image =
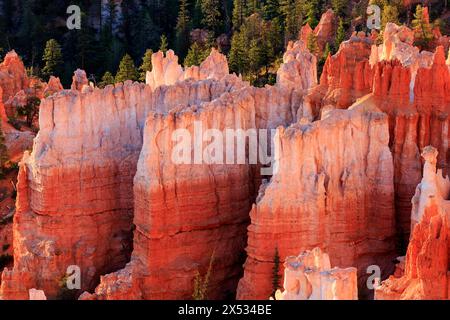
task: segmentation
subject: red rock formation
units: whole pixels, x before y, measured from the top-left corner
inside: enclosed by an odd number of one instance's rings
[[[301,41],[297,41],[295,42],[289,42],[285,53],[283,56],[283,62],[277,72],[277,86],[301,91],[305,91],[313,87],[317,84],[317,60],[315,56],[309,52],[305,45],[305,43]]]
[[[284,293],[277,289],[276,296],[276,300],[358,300],[357,279],[357,269],[352,267],[344,269],[335,267],[331,268],[329,256],[318,248],[312,250],[303,252],[297,257],[295,256],[287,257],[284,265],[285,269],[284,274]]]
[[[82,290],[91,290],[97,285],[99,276],[123,267],[128,260],[131,252],[133,205],[133,180],[142,143],[142,132],[146,115],[151,111],[165,112],[181,103],[188,105],[210,100],[243,83],[236,77],[219,82],[210,80],[194,83],[187,82],[171,87],[161,87],[152,92],[148,85],[127,82],[123,85],[109,86],[103,90],[87,87],[83,93],[76,90],[61,92],[43,100],[40,111],[40,129],[31,155],[25,157],[19,176],[19,193],[23,194],[18,198],[14,226],[14,269],[4,273],[3,298],[23,297],[29,288],[43,289],[48,297],[53,298],[59,295],[59,283],[69,265],[78,265],[82,271]],[[28,282],[15,291],[9,284],[20,280],[29,271]],[[69,233],[66,226],[71,226]]]
[[[13,50],[6,55],[3,61],[0,65],[0,85],[3,89],[3,94],[2,99],[5,103],[9,98],[13,96],[19,91],[27,87],[28,87],[29,82],[24,65],[22,61],[15,51]]]
[[[104,277],[93,295],[83,294],[82,299],[116,299],[129,295],[145,299],[190,299],[194,290],[194,280],[197,270],[202,275],[206,273],[212,254],[214,258],[212,273],[208,290],[208,298],[215,299],[233,296],[241,273],[248,221],[248,213],[255,198],[259,180],[253,166],[234,164],[175,164],[172,153],[175,143],[170,142],[176,129],[186,130],[194,137],[196,123],[207,129],[215,129],[222,133],[227,129],[275,128],[279,125],[286,125],[295,119],[295,110],[291,104],[290,92],[277,87],[259,88],[246,87],[238,91],[230,92],[211,102],[184,108],[176,108],[167,115],[153,115],[148,118],[144,135],[144,143],[134,181],[135,217],[134,249],[131,261],[124,270]]]
[[[333,110],[322,120],[307,124],[298,123],[286,129],[280,127],[276,141],[276,157],[279,161],[278,170],[269,183],[261,187],[257,202],[251,212],[251,224],[248,230],[247,260],[244,266],[244,276],[239,283],[237,299],[266,299],[271,292],[272,272],[275,250],[277,249],[281,259],[301,251],[319,247],[330,254],[331,264],[345,267],[356,266],[361,276],[366,273],[365,267],[372,264],[380,265],[385,275],[390,269],[390,259],[394,255],[393,167],[391,154],[389,150],[388,119],[384,114],[371,108],[367,102],[350,110]]]
[[[306,43],[308,39],[309,34],[313,33],[317,38],[317,43],[319,49],[317,55],[318,57],[322,56],[324,50],[327,43],[333,43],[335,39],[335,35],[337,27],[336,22],[336,18],[333,10],[329,9],[324,13],[323,13],[319,22],[317,26],[313,30],[308,23],[302,27],[299,33],[299,39]]]
[[[321,77],[319,86],[313,88],[305,99],[305,107],[310,109],[315,117],[319,117],[321,108],[332,105],[335,108],[347,108],[351,105],[359,98],[367,94],[371,91],[372,83],[372,74],[368,59],[371,51],[371,40],[362,34],[353,35],[351,39],[342,43],[338,52],[333,56],[329,56],[325,63]]]
[[[376,289],[375,297],[380,300],[403,299],[450,299],[449,291],[450,275],[449,269],[450,235],[449,215],[450,203],[447,199],[450,194],[450,180],[443,178],[441,169],[436,172],[437,156],[437,150],[431,146],[424,148],[422,155],[425,160],[424,171],[422,182],[418,185],[413,199],[412,222],[412,233],[406,257],[403,276],[392,276]]]
[[[410,217],[411,207],[410,200],[414,193],[415,187],[421,180],[421,164],[419,156],[421,150],[426,146],[431,144],[439,150],[438,166],[448,172],[448,116],[448,110],[450,110],[450,73],[445,61],[445,55],[442,47],[438,47],[433,57],[431,66],[416,69],[411,65],[403,66],[398,61],[380,62],[374,66],[374,86],[373,90],[377,105],[384,111],[389,114],[390,122],[391,149],[394,156],[397,226],[400,238],[406,244],[409,237],[410,227]],[[411,85],[413,72],[417,74],[412,91]]]
[[[85,86],[89,86],[89,82],[87,78],[86,73],[84,70],[78,69],[74,72],[74,75],[72,79],[71,89],[74,90],[82,91]]]
[[[317,37],[317,42],[319,49],[318,57],[322,55],[324,50],[327,43],[333,43],[335,39],[335,35],[337,27],[336,22],[336,18],[333,10],[329,9],[324,13],[323,13],[320,20],[318,24],[314,29],[314,33]]]
[[[45,88],[43,92],[43,96],[46,97],[61,91],[64,89],[58,77],[51,76],[48,83]]]

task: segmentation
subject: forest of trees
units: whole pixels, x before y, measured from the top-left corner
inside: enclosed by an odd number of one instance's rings
[[[404,7],[401,0],[205,0],[123,0],[120,8],[116,6],[117,0],[103,1],[75,0],[34,0],[8,1],[0,0],[0,59],[9,49],[14,49],[22,56],[30,74],[46,79],[52,74],[59,76],[66,87],[69,83],[73,72],[76,68],[83,68],[94,82],[101,86],[128,79],[144,81],[146,70],[151,70],[151,54],[158,50],[174,49],[180,60],[186,66],[197,65],[208,55],[213,45],[228,56],[231,70],[240,73],[256,86],[274,82],[276,70],[287,42],[297,38],[301,26],[307,23],[313,28],[318,24],[321,14],[330,7],[339,15],[336,40],[327,46],[325,54],[336,52],[341,42],[348,37],[353,20],[360,16],[364,18],[368,2],[382,7],[382,28],[389,22],[402,22],[423,30],[422,47],[427,45],[429,30],[415,13],[416,7]],[[81,29],[70,30],[66,27],[67,7],[74,4],[80,6],[82,13]],[[438,18],[449,3],[445,2],[422,1],[428,3],[432,20]],[[308,41],[308,47],[313,53],[316,49],[316,40],[312,35]],[[323,64],[324,57],[318,57]]]

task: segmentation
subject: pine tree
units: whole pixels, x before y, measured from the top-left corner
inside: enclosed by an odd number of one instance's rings
[[[165,34],[163,34],[160,39],[160,45],[159,50],[163,52],[165,55],[168,50],[168,40]]]
[[[278,247],[276,247],[275,250],[273,263],[274,263],[272,270],[272,296],[274,297],[276,292],[279,288],[280,286],[280,282],[281,278],[279,274],[280,270],[280,258],[278,250]]]
[[[137,69],[130,55],[126,54],[125,54],[120,63],[118,72],[117,73],[115,78],[115,82],[123,82],[127,80],[130,80],[137,81],[139,77],[139,74]]]
[[[280,5],[279,0],[267,0],[265,3],[264,7],[263,5],[263,15],[264,19],[268,20],[272,20],[274,18],[279,16],[280,14]]]
[[[252,84],[257,79],[261,66],[263,65],[264,59],[263,55],[264,55],[263,47],[262,46],[257,39],[252,39],[250,43],[250,46],[248,52],[249,67],[251,74],[252,72],[251,79]]]
[[[97,85],[101,88],[103,88],[107,86],[108,85],[114,84],[115,82],[114,76],[110,73],[112,72],[106,71],[108,72],[105,72],[101,79],[101,82]]]
[[[344,23],[342,18],[339,18],[338,27],[336,34],[335,43],[335,51],[338,51],[339,49],[340,44],[345,40],[345,30]]]
[[[398,17],[399,15],[398,10],[396,6],[389,5],[385,5],[382,12],[381,25],[381,30],[384,30],[387,23],[391,22],[399,24],[398,23]]]
[[[230,67],[232,71],[238,74],[242,74],[246,72],[248,66],[247,61],[248,57],[246,53],[247,49],[246,44],[245,34],[241,31],[242,32],[237,32],[233,35],[231,43],[231,48],[229,54],[229,61]]]
[[[194,42],[190,48],[186,57],[184,61],[184,66],[187,67],[194,66],[192,65],[199,66],[209,54],[210,49],[207,49],[201,48],[197,42]]]
[[[343,15],[348,1],[346,0],[331,0],[332,7],[334,12],[337,16],[341,16]]]
[[[43,75],[48,79],[51,75],[60,76],[61,69],[63,62],[63,57],[61,47],[55,39],[51,39],[47,41],[44,52],[43,58],[42,58],[45,63],[45,65],[42,71]]]
[[[190,21],[189,13],[187,6],[187,0],[180,0],[180,4],[176,28],[176,35],[175,48],[179,57],[182,58],[186,55],[186,52],[189,45]]]
[[[221,19],[220,20],[221,15],[219,9],[220,5],[218,0],[202,0],[201,2],[202,20],[202,24],[209,30],[215,33],[218,29],[219,28]]]
[[[139,66],[140,76],[139,80],[145,82],[146,78],[146,75],[147,71],[151,71],[152,69],[152,63],[151,59],[153,54],[153,52],[151,49],[147,49],[142,59],[142,63],[140,67]]]
[[[243,23],[246,16],[246,1],[244,0],[234,0],[233,3],[233,10],[232,19],[233,29],[238,31],[240,27]]]
[[[421,5],[416,6],[416,10],[412,24],[414,30],[416,35],[416,45],[417,45],[423,48],[428,48],[430,43],[433,38],[431,27],[430,23],[425,18],[423,14],[423,9]]]
[[[317,25],[319,21],[318,21],[317,17],[318,13],[318,9],[319,5],[318,0],[310,0],[306,6],[306,22],[314,29]]]
[[[317,40],[317,36],[313,33],[312,32],[308,35],[307,42],[307,47],[308,49],[312,54],[317,55],[319,51]]]
[[[260,5],[261,1],[257,0],[246,0],[247,4],[246,9],[247,7],[247,16],[252,14],[255,13],[260,13],[261,11],[261,7]]]
[[[325,61],[328,57],[329,54],[331,54],[331,48],[329,43],[326,43],[324,51],[322,57],[323,61]]]

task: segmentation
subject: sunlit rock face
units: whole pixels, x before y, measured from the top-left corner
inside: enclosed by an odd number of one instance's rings
[[[187,105],[204,101],[231,89],[234,85],[231,80],[218,83],[211,80],[195,83],[182,83],[176,87],[165,87],[152,91],[150,87],[140,84],[128,82],[115,86],[109,86],[103,90],[89,88],[83,92],[75,90],[62,92],[43,100],[40,110],[40,131],[34,143],[33,152],[24,157],[19,176],[19,192],[14,223],[14,269],[4,273],[3,298],[21,298],[32,288],[43,289],[48,297],[53,298],[58,296],[60,290],[59,283],[69,265],[78,265],[82,271],[82,290],[92,290],[98,282],[99,276],[123,267],[129,259],[132,249],[133,183],[137,162],[142,145],[142,135],[145,118],[150,111],[163,111],[178,104],[177,98],[184,94],[183,102]],[[21,281],[26,273],[29,281],[20,286],[7,284]],[[240,80],[234,81],[238,87]]]
[[[3,94],[2,99],[5,103],[9,98],[13,96],[19,91],[27,87],[29,83],[29,80],[26,73],[25,67],[21,59],[14,50],[5,55],[4,61],[0,64],[0,85],[3,90]]]
[[[218,143],[223,146],[223,157],[208,160],[207,144],[203,144],[203,159],[200,163],[192,164],[196,156],[190,145],[187,152],[188,158],[181,164],[172,162],[176,144],[172,140],[175,133],[181,130],[198,139],[196,128],[213,129],[220,135],[228,130],[273,129],[280,125],[285,126],[294,121],[296,113],[287,90],[274,87],[261,89],[247,87],[240,90],[228,93],[213,101],[188,107],[172,109],[167,115],[150,115],[147,119],[144,134],[144,143],[140,156],[134,181],[135,210],[134,223],[136,227],[134,234],[134,248],[131,260],[125,269],[104,277],[93,295],[83,294],[82,299],[118,299],[129,295],[143,299],[191,299],[197,273],[204,276],[212,262],[212,271],[208,289],[208,299],[234,298],[238,281],[242,275],[242,265],[244,261],[250,208],[255,200],[260,180],[260,166],[251,162],[251,141],[243,164],[225,163],[228,156],[225,152],[231,146],[222,140]],[[230,149],[237,155],[237,143]],[[266,137],[258,137],[258,143],[262,144]]]
[[[277,72],[277,86],[301,91],[305,91],[313,87],[317,84],[317,58],[308,51],[304,42],[303,41],[289,42],[286,51],[283,56],[283,62]]]
[[[209,56],[198,66],[194,66],[184,69],[178,62],[178,58],[172,50],[168,50],[165,56],[163,52],[160,51],[153,54],[151,59],[152,61],[152,71],[147,71],[146,78],[146,83],[153,89],[165,85],[172,85],[178,82],[189,79],[195,80],[195,81],[208,79],[221,80],[229,75],[229,69],[226,57],[213,48]]]
[[[333,56],[329,56],[326,61],[324,66],[319,85],[310,90],[309,94],[305,97],[304,108],[309,109],[314,118],[320,118],[322,108],[338,108],[342,109],[347,108],[353,104],[357,99],[371,92],[372,80],[372,72],[369,62],[372,40],[363,34],[355,34],[349,40],[342,43],[337,53]]]
[[[284,266],[284,275],[283,292],[277,290],[275,297],[276,300],[358,300],[357,277],[357,269],[352,267],[343,269],[337,267],[331,268],[330,260],[328,255],[318,248],[312,250],[304,251],[298,256],[293,256],[287,257]]]
[[[443,169],[446,174],[449,162],[448,153],[448,128],[449,124],[448,113],[450,109],[450,73],[445,61],[445,55],[442,47],[438,47],[432,57],[432,64],[428,67],[422,67],[414,71],[413,67],[403,64],[398,60],[380,61],[374,65],[373,96],[376,105],[389,115],[390,129],[390,146],[394,156],[397,228],[400,240],[403,244],[407,244],[409,238],[411,205],[410,200],[414,194],[415,187],[421,180],[421,168],[420,153],[424,147],[431,144],[439,150],[438,167]],[[412,80],[413,72],[417,73],[412,90],[410,84]]]
[[[82,72],[75,73],[73,89],[54,94],[43,100],[40,111],[40,131],[35,141],[32,153],[25,156],[20,169],[17,210],[14,220],[14,268],[3,273],[1,294],[4,299],[25,298],[31,288],[44,291],[48,298],[60,297],[60,283],[69,265],[80,266],[83,281],[80,291],[93,291],[101,276],[123,268],[133,254],[127,269],[102,277],[96,298],[124,297],[123,290],[131,287],[130,297],[152,298],[191,297],[195,272],[203,274],[213,254],[215,272],[212,279],[211,298],[233,295],[242,270],[243,256],[247,235],[248,213],[254,200],[260,180],[256,166],[243,165],[227,166],[182,166],[178,169],[171,164],[171,131],[174,123],[191,131],[194,119],[202,120],[206,127],[257,128],[270,129],[281,125],[286,126],[295,121],[300,93],[290,88],[279,87],[253,88],[236,76],[228,74],[226,59],[215,50],[199,67],[200,80],[189,76],[186,80],[173,76],[179,70],[175,64],[178,59],[170,54],[161,60],[161,69],[155,64],[150,77],[159,81],[149,85],[127,82],[101,90],[84,85]],[[138,291],[134,281],[123,280],[129,278],[144,280]],[[116,291],[107,286],[108,279],[114,280]],[[192,196],[192,190],[199,190],[198,196]],[[167,216],[178,217],[176,223]],[[135,227],[134,244],[131,235]],[[125,286],[116,284],[118,278]],[[108,288],[105,296],[102,288]]]
[[[307,22],[300,30],[299,35],[299,39],[306,43],[308,42],[308,36],[312,33],[317,37],[317,41],[318,49],[317,56],[320,57],[322,56],[325,49],[327,43],[329,44],[334,43],[337,26],[337,21],[335,13],[330,8],[327,11],[323,13],[319,22],[317,26],[313,30]]]
[[[413,299],[450,299],[448,285],[450,280],[449,269],[450,232],[449,220],[450,204],[448,200],[450,192],[450,182],[448,177],[444,178],[441,170],[436,169],[438,151],[433,147],[429,146],[423,149],[422,156],[425,161],[422,182],[416,187],[416,192],[412,200],[413,208],[411,214],[411,237],[407,252],[403,274],[399,274],[392,276],[378,287],[375,294],[376,299],[382,300]]]
[[[266,299],[271,293],[274,257],[277,250],[282,261],[289,256],[318,246],[329,254],[332,264],[344,267],[357,266],[360,275],[365,274],[367,265],[376,264],[389,274],[391,267],[390,260],[394,255],[394,206],[393,163],[389,145],[388,117],[375,108],[363,104],[347,110],[332,110],[322,120],[311,123],[297,123],[287,128],[280,128],[275,140],[276,159],[279,159],[278,170],[269,183],[262,186],[257,201],[250,214],[251,222],[248,231],[247,259],[244,268],[244,275],[239,284],[237,298],[242,299]]]

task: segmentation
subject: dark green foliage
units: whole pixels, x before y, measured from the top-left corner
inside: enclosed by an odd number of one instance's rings
[[[272,295],[270,296],[274,297],[275,296],[275,292],[280,288],[280,282],[281,278],[280,273],[280,258],[277,246],[275,249],[273,265],[272,272]]]
[[[63,61],[63,57],[61,47],[58,42],[54,39],[49,39],[51,40],[47,41],[42,60],[43,60],[45,64],[43,70],[42,68],[42,73],[47,80],[52,75],[56,76],[60,76],[62,68]]]
[[[346,0],[331,0],[332,8],[334,12],[337,16],[341,16],[343,15],[347,5],[348,5],[348,1]]]
[[[211,31],[215,33],[220,29],[221,25],[221,14],[220,9],[219,0],[201,0],[201,5],[202,19],[201,21],[204,27]]]
[[[306,5],[306,22],[314,29],[317,25],[319,21],[319,0],[310,0]]]
[[[139,78],[139,74],[137,69],[130,55],[129,54],[125,54],[120,63],[118,72],[117,73],[115,78],[115,82],[124,82],[127,80],[137,81]]]
[[[189,67],[194,65],[199,66],[208,56],[210,52],[210,48],[203,48],[196,42],[194,42],[190,48],[188,53],[184,61],[184,65],[185,67]]]
[[[101,88],[103,88],[107,86],[115,83],[115,79],[111,72],[108,71],[102,76],[101,81],[98,85]]]
[[[338,27],[336,34],[335,45],[335,51],[338,51],[340,45],[345,39],[345,31],[344,22],[342,18],[339,18]]]
[[[258,14],[254,14],[246,18],[239,31],[235,32],[232,38],[231,47],[229,54],[229,63],[232,71],[243,75],[245,79],[251,81],[252,84],[263,86],[268,81],[260,81],[269,77],[270,68],[281,54],[284,49],[283,44],[283,38],[279,36],[282,34],[279,18],[275,18],[271,21],[266,21]]]
[[[153,54],[153,52],[151,49],[147,49],[142,59],[142,63],[140,67],[139,66],[140,75],[140,79],[138,80],[145,82],[146,76],[146,72],[152,70],[152,65],[151,58]]]
[[[307,47],[310,52],[315,55],[317,55],[319,51],[319,49],[317,41],[317,37],[314,33],[310,33],[308,36],[307,41]]]
[[[162,36],[161,34],[160,42],[159,51],[161,51],[165,54],[168,50],[168,40],[165,34],[163,34]]]
[[[246,0],[234,0],[232,20],[234,30],[239,30],[240,27],[243,23],[247,15],[247,9]]]
[[[17,112],[19,116],[23,116],[26,117],[26,122],[27,126],[31,128],[34,120],[36,119],[38,114],[40,102],[40,98],[33,96],[32,96],[27,99],[27,103],[23,106],[21,106],[17,107]]]
[[[176,28],[175,49],[181,60],[185,56],[187,52],[187,48],[189,47],[190,37],[191,24],[187,4],[187,0],[180,0],[180,6],[179,11]]]
[[[416,8],[416,11],[414,15],[414,19],[412,23],[413,28],[416,33],[416,45],[421,47],[423,49],[428,49],[429,45],[433,38],[431,26],[429,22],[424,19],[422,6],[418,5]]]

